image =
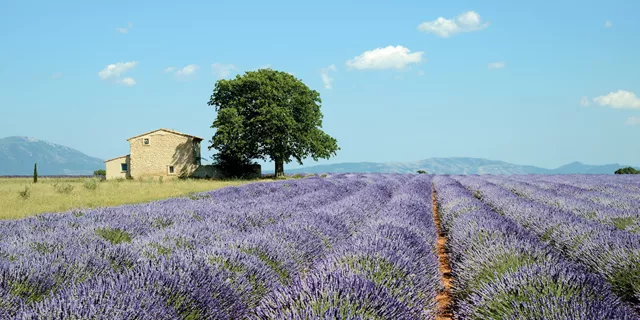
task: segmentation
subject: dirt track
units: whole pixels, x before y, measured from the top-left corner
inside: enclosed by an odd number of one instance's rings
[[[438,320],[448,320],[453,319],[452,306],[452,296],[451,292],[452,282],[451,270],[447,250],[447,239],[444,235],[441,229],[440,219],[436,199],[436,193],[435,188],[432,188],[432,198],[434,219],[438,233],[437,244],[437,249],[439,260],[439,268],[442,274],[442,282],[444,286],[444,290],[438,294],[436,300],[438,303],[438,314],[436,318]]]

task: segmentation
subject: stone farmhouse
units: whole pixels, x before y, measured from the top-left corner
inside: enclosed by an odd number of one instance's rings
[[[106,166],[106,179],[157,177],[183,177],[190,176],[200,167],[201,159],[201,144],[202,138],[167,129],[161,128],[132,137],[126,140],[130,143],[130,154],[104,161]]]

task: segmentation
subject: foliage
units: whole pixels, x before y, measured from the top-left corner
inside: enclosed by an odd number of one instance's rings
[[[94,176],[106,176],[106,170],[104,169],[98,169],[100,170],[95,170],[93,173]]]
[[[131,237],[129,233],[123,230],[118,228],[113,228],[107,227],[105,228],[99,228],[95,230],[96,235],[97,235],[113,244],[127,243],[131,241]]]
[[[423,170],[418,170],[417,173],[420,174],[427,174],[427,171]]]
[[[84,188],[88,190],[96,190],[98,186],[98,180],[94,178],[90,179],[85,179],[84,183],[83,184]]]
[[[215,148],[218,152],[213,159],[220,165],[240,165],[252,163],[253,159],[271,160],[275,162],[276,177],[284,174],[284,163],[288,163],[295,159],[300,165],[305,158],[310,157],[316,161],[320,158],[328,159],[338,151],[337,141],[322,131],[322,114],[320,110],[321,99],[318,92],[309,88],[298,79],[288,73],[269,69],[247,72],[243,75],[230,80],[221,79],[216,83],[208,105],[215,107],[218,114],[212,125],[216,132],[211,141],[210,149]]]
[[[69,194],[73,191],[75,187],[72,184],[68,183],[54,183],[54,185],[53,185],[56,192],[62,194]]]
[[[29,198],[31,195],[31,191],[29,187],[27,186],[25,186],[24,190],[19,191],[19,194],[21,198],[25,200]]]
[[[33,179],[33,183],[37,183],[38,178],[37,167],[37,163],[34,163]]]
[[[621,168],[615,171],[614,173],[617,174],[640,174],[640,171],[632,167],[624,167],[626,168]]]

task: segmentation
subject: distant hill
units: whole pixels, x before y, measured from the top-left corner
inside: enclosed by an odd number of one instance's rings
[[[284,170],[287,174],[300,173],[320,173],[331,172],[335,173],[354,172],[393,173],[414,173],[418,170],[425,170],[430,173],[445,174],[589,174],[612,174],[615,170],[629,166],[620,164],[591,165],[575,162],[553,169],[549,169],[532,166],[514,164],[502,161],[463,157],[451,157],[449,158],[433,158],[412,162],[401,162],[379,163],[372,162],[344,163],[312,166],[301,168]],[[88,156],[77,150],[50,142],[28,137],[13,136],[0,139],[0,176],[13,175],[31,175],[33,171],[33,163],[37,162],[39,175],[91,175],[96,169],[104,169],[103,160]],[[264,173],[274,172],[272,168],[263,168]]]
[[[532,166],[514,164],[502,161],[463,157],[452,157],[450,158],[433,158],[412,162],[386,163],[363,162],[355,163],[345,163],[311,166],[303,168],[289,169],[285,169],[285,173],[323,173],[327,172],[338,173],[352,172],[391,173],[416,173],[417,170],[425,170],[429,173],[446,174],[501,174],[505,175],[512,174],[613,174],[614,171],[627,165],[612,164],[600,165],[589,165],[578,162],[574,162],[554,169],[549,169]],[[263,170],[269,172],[273,170]]]
[[[104,165],[103,160],[85,155],[81,152],[71,148],[46,141],[28,137],[13,136],[0,139],[0,176],[5,175],[29,175],[33,174],[33,164],[37,163],[39,175],[92,175],[94,170],[100,169],[104,169]]]

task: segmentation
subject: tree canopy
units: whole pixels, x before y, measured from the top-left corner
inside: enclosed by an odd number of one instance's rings
[[[617,174],[640,174],[640,171],[632,167],[624,167],[626,168],[621,168],[615,171],[614,173]]]
[[[211,127],[217,129],[208,149],[214,148],[219,152],[213,157],[218,164],[231,165],[249,164],[255,159],[275,161],[275,173],[277,177],[284,174],[284,164],[296,160],[301,166],[304,159],[310,157],[316,161],[320,158],[328,159],[339,150],[336,140],[321,130],[322,126],[321,100],[318,92],[309,88],[300,80],[288,73],[269,69],[261,69],[257,71],[251,71],[230,80],[221,79],[216,83],[208,105],[215,107],[218,114]]]

